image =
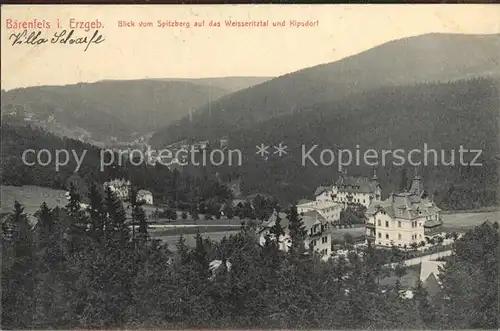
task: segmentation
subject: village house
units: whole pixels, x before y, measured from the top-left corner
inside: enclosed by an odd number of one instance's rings
[[[332,187],[331,193],[333,201],[344,204],[344,206],[353,203],[361,204],[367,208],[373,200],[380,200],[382,194],[380,185],[375,170],[372,179],[365,177],[357,177],[342,175],[339,179]]]
[[[442,283],[440,280],[440,276],[441,272],[440,268],[444,267],[445,262],[437,261],[422,261],[420,271],[420,280],[422,283],[423,288],[425,288],[428,294],[431,301],[438,299],[442,291]]]
[[[382,194],[380,185],[375,170],[372,179],[365,177],[347,176],[345,173],[340,176],[336,183],[330,186],[319,186],[316,190],[314,194],[316,198],[316,201],[325,201],[323,202],[331,201],[342,204],[345,208],[347,205],[356,203],[362,205],[367,208],[373,200],[380,200]]]
[[[365,225],[366,229],[366,240],[373,242],[378,246],[391,246],[408,247],[414,243],[418,244],[434,234],[442,231],[442,221],[440,217],[440,210],[432,201],[427,198],[421,182],[422,180],[419,176],[415,176],[410,192],[405,192],[393,194],[385,201],[373,200],[367,211],[368,220]]]
[[[124,201],[128,200],[130,192],[131,186],[131,184],[129,180],[119,179],[114,179],[114,180],[104,183],[104,186],[105,190],[108,186],[111,190],[111,191],[115,193],[116,197]]]
[[[336,203],[332,201],[324,200],[318,200],[314,201],[307,202],[297,205],[297,210],[299,214],[304,214],[308,212],[315,211],[320,215],[327,221],[332,224],[339,223],[340,219],[340,214],[342,210],[343,206],[342,204]]]
[[[332,240],[331,232],[332,228],[331,225],[321,214],[314,210],[305,212],[300,216],[306,232],[306,236],[304,241],[305,247],[307,249],[312,246],[314,250],[322,255],[324,260],[328,259],[332,252],[331,248]],[[275,211],[268,220],[262,224],[258,231],[259,241],[260,245],[264,245],[266,241],[266,237],[270,235],[271,228],[276,224],[276,220],[279,215],[281,225],[284,231],[285,235],[279,238],[279,249],[287,252],[291,244],[291,239],[289,233],[289,223],[285,213],[278,213]]]
[[[150,205],[153,205],[153,196],[151,192],[146,190],[139,190],[137,193],[137,200],[138,202]]]

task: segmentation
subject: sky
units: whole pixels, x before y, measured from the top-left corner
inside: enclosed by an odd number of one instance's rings
[[[12,5],[1,7],[1,85],[3,89],[41,85],[61,85],[112,79],[170,78],[196,78],[238,76],[278,76],[311,66],[335,61],[392,40],[429,33],[500,34],[500,5],[439,5],[227,5],[223,6],[155,5],[133,6],[129,5],[45,6]],[[93,44],[84,52],[85,45],[51,44],[50,37],[69,26],[70,19],[77,21],[100,21],[104,27],[98,29],[104,41],[99,44]],[[36,46],[27,44],[13,45],[13,34],[20,33],[23,29],[8,28],[8,22],[34,20],[50,22],[50,29],[41,29],[41,36],[49,39],[48,43]],[[268,21],[269,27],[225,27],[225,20],[249,21],[254,20]],[[190,22],[190,27],[157,27],[158,20]],[[290,20],[317,22],[315,26],[295,28],[289,25]],[[91,38],[95,30],[75,29],[75,36]],[[118,27],[120,20],[135,21],[135,27]],[[138,27],[140,21],[152,21],[155,27]],[[284,22],[286,27],[273,27],[272,22]],[[220,22],[220,27],[209,27],[209,21]],[[194,27],[194,22],[204,22],[204,27]],[[29,33],[39,29],[27,29]]]

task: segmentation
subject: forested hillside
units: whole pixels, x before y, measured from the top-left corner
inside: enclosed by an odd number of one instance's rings
[[[181,203],[189,203],[189,209],[195,203],[206,202],[219,202],[218,199],[229,199],[229,194],[226,187],[218,182],[213,171],[186,172],[181,174],[178,170],[171,171],[167,166],[159,164],[152,166],[145,162],[140,163],[135,159],[133,165],[127,157],[120,158],[115,153],[114,162],[110,162],[110,152],[102,153],[100,148],[76,140],[60,137],[35,127],[3,124],[1,128],[2,139],[0,176],[1,184],[18,186],[27,185],[33,185],[58,189],[69,190],[73,184],[81,195],[86,198],[91,184],[101,184],[112,179],[119,178],[130,179],[133,184],[141,189],[151,190],[157,204],[170,203],[177,205]],[[64,151],[68,151],[69,157],[67,164],[62,165],[56,170],[55,163],[56,151]],[[47,152],[43,153],[38,161],[36,154],[30,152],[26,157],[27,165],[23,160],[23,152],[31,149],[36,152],[46,149],[51,153],[52,162],[44,166],[48,160]],[[79,169],[75,155],[82,161]],[[64,163],[65,158],[61,152],[60,161]],[[101,160],[104,165],[101,171]]]
[[[401,169],[406,167],[410,180],[414,170],[409,163],[408,153],[413,149],[420,149],[422,154],[414,155],[414,162],[423,161],[424,144],[437,151],[437,159],[430,153],[427,166],[423,164],[418,168],[429,191],[446,199],[457,200],[445,202],[444,207],[463,209],[497,203],[496,186],[498,182],[497,163],[495,157],[499,154],[498,137],[499,80],[477,78],[448,83],[433,83],[402,87],[378,89],[336,102],[315,104],[312,111],[298,113],[273,119],[247,130],[232,129],[229,133],[230,149],[241,149],[245,159],[242,166],[231,169],[244,175],[244,191],[249,192],[265,192],[278,195],[285,201],[310,196],[317,186],[333,182],[338,176],[339,160],[335,159],[333,164],[321,165],[319,152],[323,149],[332,149],[336,159],[341,148],[352,151],[353,160],[347,171],[352,174],[360,174],[371,177],[373,173],[372,162],[379,162],[375,167],[381,182],[385,196],[399,189]],[[460,164],[459,150],[461,145],[466,149],[482,150],[481,156],[475,161],[484,165],[467,167]],[[262,143],[269,145],[278,145],[282,141],[287,147],[287,154],[280,157],[272,153],[277,151],[270,146],[268,158],[256,155],[256,147]],[[393,164],[397,160],[389,155],[382,166],[382,150],[391,150],[404,149],[405,165]],[[318,167],[308,161],[302,166],[302,144],[306,152],[315,144],[319,145],[311,154]],[[366,164],[362,155],[369,149],[375,149],[379,157]],[[465,154],[464,162],[471,162],[476,153]],[[446,163],[450,163],[453,152],[455,155],[453,166],[443,165],[442,152]],[[360,164],[355,165],[356,150],[360,151]],[[453,198],[447,193],[449,188],[464,192],[452,194]]]
[[[202,139],[208,136],[218,137],[226,135],[225,132],[235,127],[245,129],[274,117],[312,109],[314,104],[335,101],[351,97],[355,99],[357,94],[384,87],[394,87],[427,82],[445,82],[474,77],[486,77],[499,74],[500,35],[427,34],[392,41],[338,61],[296,71],[242,91],[225,96],[197,111],[192,121],[186,117],[181,123],[165,127],[154,135],[151,141],[155,145],[160,147],[187,137],[194,137]]]

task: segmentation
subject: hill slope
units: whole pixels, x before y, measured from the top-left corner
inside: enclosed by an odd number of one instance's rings
[[[186,82],[161,81],[149,80],[135,80],[131,81],[107,81],[61,86],[44,86],[15,89],[2,93],[2,113],[7,121],[11,117],[23,119],[31,116],[31,123],[43,126],[52,132],[67,136],[77,136],[83,133],[91,136],[92,140],[106,140],[113,136],[121,140],[128,140],[134,132],[142,135],[152,132],[160,126],[167,125],[189,114],[189,110],[194,110],[202,105],[227,93],[227,91],[214,86],[208,86]],[[79,128],[80,130],[73,135],[72,132]]]
[[[272,77],[247,77],[244,76],[240,77],[225,77],[205,78],[191,79],[187,78],[183,78],[161,79],[167,81],[174,81],[189,82],[202,85],[209,86],[213,86],[228,91],[228,93],[232,93],[249,88],[256,85],[261,84],[274,78]]]
[[[333,63],[325,64],[305,69],[276,78],[262,84],[223,97],[197,111],[192,121],[185,119],[180,123],[160,130],[151,138],[154,146],[162,146],[174,141],[188,137],[203,138],[210,135],[214,137],[225,135],[229,128],[236,126],[240,128],[249,127],[256,123],[281,115],[309,109],[313,104],[338,100],[359,93],[386,86],[395,86],[434,81],[451,81],[471,77],[500,74],[499,58],[500,50],[500,35],[477,35],[429,34],[389,42],[369,50]]]
[[[245,193],[262,192],[279,195],[285,202],[311,195],[317,186],[332,182],[338,175],[338,149],[349,149],[354,159],[348,168],[350,173],[371,176],[373,162],[378,161],[377,169],[386,195],[398,189],[401,170],[404,166],[409,172],[409,178],[413,172],[407,155],[413,149],[425,150],[424,144],[437,151],[438,165],[434,165],[434,154],[430,154],[427,165],[419,167],[431,193],[436,190],[445,195],[449,185],[464,185],[481,193],[469,191],[469,198],[464,200],[473,203],[484,200],[494,203],[498,179],[495,158],[500,151],[497,139],[499,135],[500,79],[480,79],[463,80],[449,83],[431,83],[400,87],[383,88],[348,97],[342,100],[312,105],[313,110],[275,118],[246,130],[234,129],[228,132],[229,149],[240,149],[244,157],[242,166],[228,170],[243,175]],[[484,162],[482,167],[468,167],[460,164],[459,151],[461,145],[466,149],[482,150],[482,156],[475,162]],[[391,150],[404,149],[405,162],[403,166],[394,164],[395,159],[389,154],[382,165],[381,150]],[[319,145],[311,154],[318,166],[306,159],[305,167],[302,163],[302,145],[307,153],[315,144]],[[256,155],[256,147],[262,143],[270,146],[267,159]],[[281,143],[287,146],[287,155],[279,157],[272,146]],[[363,159],[364,152],[369,149],[376,149],[378,159],[369,159],[367,164]],[[321,164],[320,153],[324,149],[333,149],[335,160],[329,165],[330,153],[324,155],[325,163]],[[450,162],[452,152],[454,156],[454,166],[443,166],[441,161]],[[464,162],[470,162],[475,153],[464,153]],[[414,162],[423,161],[423,154],[415,154]],[[355,160],[356,150],[360,151],[359,167]],[[461,206],[465,209],[476,206]]]

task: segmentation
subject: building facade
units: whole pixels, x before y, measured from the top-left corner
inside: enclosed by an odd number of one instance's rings
[[[316,212],[320,215],[328,222],[332,224],[337,224],[340,220],[340,214],[344,205],[328,200],[318,199],[315,201],[311,201],[307,202],[297,205],[297,210],[299,214],[304,214],[308,212]]]
[[[108,186],[110,188],[112,192],[116,195],[116,197],[124,201],[128,200],[130,194],[131,184],[129,180],[119,179],[114,179],[114,180],[104,183],[104,186],[105,190]]]
[[[367,208],[372,201],[381,199],[382,194],[381,187],[375,172],[372,178],[364,177],[347,176],[345,173],[341,175],[335,184],[328,186],[320,186],[315,190],[315,197],[316,201],[329,202],[333,202],[341,204],[345,207],[350,204],[360,204]]]
[[[301,215],[302,220],[306,234],[304,242],[306,250],[312,247],[317,253],[321,254],[323,259],[325,260],[329,258],[332,252],[331,248],[332,246],[331,223],[326,220],[316,211],[307,211]],[[268,236],[270,236],[271,229],[275,224],[277,217],[279,216],[281,225],[284,230],[285,234],[279,238],[279,250],[288,251],[291,245],[291,239],[289,233],[289,223],[285,213],[278,213],[275,211],[268,221],[264,222],[258,231],[259,241],[260,245],[264,245]],[[276,241],[276,238],[270,238]]]
[[[153,205],[153,196],[151,192],[146,190],[139,190],[137,193],[137,201],[145,204],[152,205]]]
[[[442,221],[440,215],[440,209],[436,206],[434,202],[424,197],[423,186],[415,183],[421,181],[420,177],[416,176],[412,188],[418,187],[418,189],[412,189],[408,192],[393,194],[387,199],[383,201],[377,200],[373,200],[367,211],[368,219],[365,225],[366,229],[366,240],[374,243],[378,246],[387,246],[410,247],[413,243],[418,244],[424,241],[433,234],[441,231],[442,227]]]
[[[346,205],[354,203],[360,204],[367,208],[372,201],[381,199],[382,191],[375,172],[372,179],[365,177],[355,177],[342,175],[336,183],[332,187],[331,193],[333,201],[339,203]]]

